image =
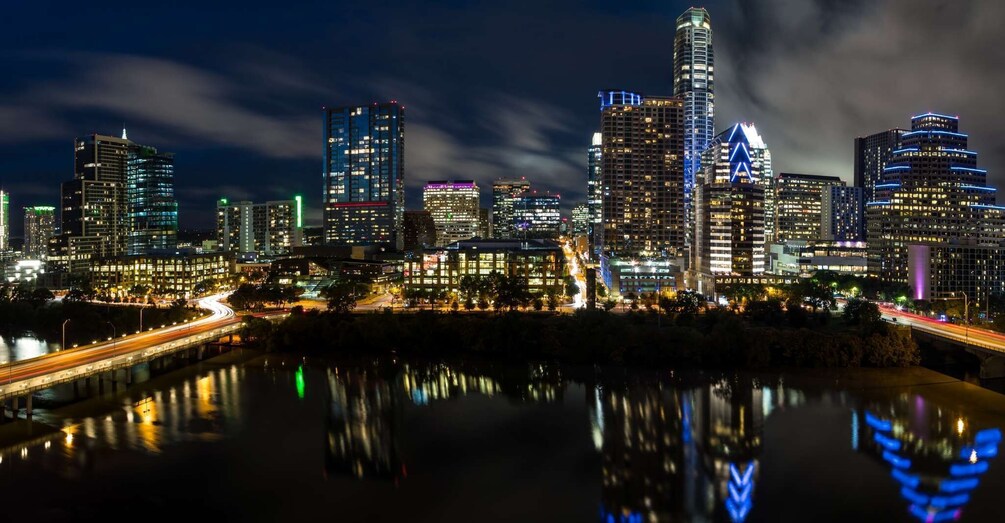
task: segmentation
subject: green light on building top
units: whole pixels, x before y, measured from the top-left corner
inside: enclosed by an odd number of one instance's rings
[[[296,207],[296,226],[301,229],[302,226],[302,195],[295,195]]]

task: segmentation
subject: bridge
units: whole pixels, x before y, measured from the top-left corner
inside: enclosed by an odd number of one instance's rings
[[[884,319],[902,325],[909,326],[912,330],[912,335],[916,337],[926,337],[935,341],[947,342],[959,346],[978,357],[981,363],[979,376],[984,379],[1005,377],[1005,335],[995,332],[966,325],[958,325],[937,320],[924,316],[898,310],[892,307],[881,306],[880,310]]]
[[[16,415],[20,398],[24,397],[27,417],[32,415],[32,393],[58,385],[102,376],[108,374],[114,383],[117,371],[124,370],[123,380],[128,386],[132,378],[131,367],[177,352],[198,348],[200,352],[205,345],[232,334],[241,328],[241,319],[228,307],[219,301],[226,295],[215,295],[198,301],[199,307],[210,312],[208,316],[185,323],[117,338],[108,341],[49,354],[0,366],[0,408],[10,399],[12,410]]]

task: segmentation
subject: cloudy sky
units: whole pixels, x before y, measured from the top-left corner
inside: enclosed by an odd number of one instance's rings
[[[18,235],[22,205],[56,203],[60,182],[72,176],[72,137],[93,132],[118,134],[125,123],[131,139],[176,153],[176,185],[183,227],[209,228],[215,198],[264,200],[304,194],[317,222],[321,191],[322,107],[394,99],[406,105],[406,173],[409,208],[421,206],[420,186],[426,179],[473,178],[486,185],[498,176],[525,176],[541,189],[558,191],[568,203],[583,198],[587,146],[599,119],[596,91],[613,86],[654,94],[671,94],[674,19],[690,4],[673,1],[528,0],[411,2],[402,0],[324,1],[184,0],[94,4],[64,1],[7,0],[0,40],[0,185],[13,193],[14,235]],[[930,110],[958,115],[992,182],[1005,181],[1005,141],[1002,132],[1005,51],[999,34],[1005,3],[998,0],[709,0],[716,54],[716,126],[721,129],[736,121],[755,122],[772,151],[776,171],[834,174],[850,181],[853,137],[907,124],[911,115]]]

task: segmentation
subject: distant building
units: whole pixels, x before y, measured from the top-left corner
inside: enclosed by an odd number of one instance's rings
[[[821,227],[820,236],[821,240],[857,242],[865,240],[864,217],[864,189],[860,187],[832,186],[822,193],[821,206]]]
[[[602,165],[602,134],[596,131],[593,135],[591,145],[588,149],[588,176],[587,201],[589,217],[588,240],[591,259],[595,260],[599,254],[598,248],[599,242],[598,236],[602,231],[602,215],[603,197],[601,169]]]
[[[682,257],[685,251],[686,231],[684,160],[683,156],[685,132],[683,102],[677,98],[642,95],[626,91],[600,91],[602,144],[601,168],[603,233],[599,238],[602,255],[612,257]]]
[[[590,227],[590,223],[589,206],[587,202],[574,205],[571,215],[572,219],[572,236],[588,236]]]
[[[401,249],[404,206],[404,107],[394,101],[386,103],[325,109],[323,185],[323,214],[326,244],[382,244]]]
[[[796,240],[809,241],[819,239],[821,231],[823,193],[830,194],[830,187],[845,186],[839,177],[789,173],[780,173],[776,180],[776,242]]]
[[[959,131],[958,117],[925,112],[912,118],[912,130],[902,134],[899,147],[892,155],[884,170],[881,182],[875,186],[875,200],[867,203],[867,223],[870,272],[885,281],[910,283],[907,245],[938,245],[953,241],[981,246],[998,246],[1005,238],[1005,208],[996,204],[996,189],[987,185],[986,171],[977,167],[977,153],[968,149],[968,136]]]
[[[907,249],[908,282],[912,289],[912,299],[919,300],[956,299],[966,299],[972,312],[986,312],[991,295],[1005,295],[1005,245],[978,245],[974,243],[948,242],[934,245],[910,245]]]
[[[453,181],[428,181],[423,190],[423,200],[424,210],[430,213],[436,228],[436,246],[443,246],[458,241],[470,239],[478,235],[480,216],[480,193],[477,185],[473,180]]]
[[[492,187],[492,234],[494,238],[501,239],[516,238],[514,227],[513,207],[515,199],[530,191],[530,183],[525,179],[499,179],[494,181]]]
[[[55,235],[55,207],[49,206],[32,206],[24,208],[24,257],[30,259],[43,260],[47,257],[49,241]]]
[[[881,182],[885,168],[895,150],[899,148],[901,137],[908,131],[897,128],[857,138],[854,143],[854,185],[863,189],[865,202],[875,201],[875,186]]]
[[[9,207],[10,203],[9,198],[9,193],[3,190],[0,190],[0,253],[4,253],[10,250],[10,220]]]
[[[867,257],[866,244],[862,242],[811,241],[792,240],[782,243],[774,243],[769,246],[769,261],[768,272],[774,275],[807,277],[818,271],[825,271],[854,276],[867,276]]]
[[[481,207],[479,209],[479,220],[477,237],[485,239],[488,239],[492,237],[491,230],[491,212],[489,208]]]
[[[560,234],[561,223],[560,202],[560,195],[530,193],[516,198],[513,204],[513,226],[518,237],[525,238],[556,239]]]
[[[615,295],[624,296],[629,293],[640,295],[644,293],[659,293],[665,291],[675,291],[683,287],[677,287],[683,283],[681,268],[671,260],[663,258],[647,259],[630,259],[610,258],[604,257],[601,264],[601,276],[609,290]]]
[[[269,256],[287,254],[295,247],[302,246],[302,199],[298,196],[291,200],[272,201],[256,204],[249,201],[230,202],[226,199],[219,200],[217,204],[217,242],[219,250],[238,254],[253,253]]]
[[[563,285],[566,272],[564,254],[561,247],[553,240],[533,239],[529,240],[473,240],[457,242],[440,249],[427,249],[419,256],[405,260],[404,281],[405,290],[416,290],[452,293],[459,293],[461,280],[465,275],[485,276],[494,271],[506,275],[518,275],[527,278],[531,293],[543,293]]]
[[[178,205],[174,195],[174,155],[170,153],[161,153],[152,147],[135,144],[128,149],[126,164],[126,189],[128,230],[127,253],[133,255],[159,250],[174,249],[177,245],[178,217]]]
[[[108,293],[113,296],[124,296],[136,285],[148,287],[156,296],[184,298],[192,298],[195,294],[194,289],[197,284],[208,281],[218,284],[225,283],[233,270],[234,260],[233,256],[227,253],[213,253],[197,254],[193,252],[177,251],[176,252],[135,255],[92,260],[91,265],[92,284],[96,290]]]
[[[436,240],[436,235],[435,224],[429,211],[423,210],[421,211],[405,211],[404,215],[403,242],[403,250],[410,251],[435,246]]]

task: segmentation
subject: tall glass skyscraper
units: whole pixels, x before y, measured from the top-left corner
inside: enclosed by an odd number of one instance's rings
[[[854,185],[863,189],[866,202],[873,201],[875,197],[875,186],[881,182],[884,170],[894,150],[898,149],[902,135],[908,131],[896,128],[863,137],[856,138],[854,144]]]
[[[600,132],[594,132],[591,145],[588,149],[588,176],[587,199],[587,234],[589,243],[591,259],[595,260],[598,253],[597,247],[599,242],[597,235],[602,229],[602,209],[603,199],[601,174],[602,152],[602,136]]]
[[[323,193],[325,242],[332,244],[384,244],[401,249],[403,238],[404,188],[403,156],[404,142],[404,107],[394,101],[386,103],[325,109],[324,141]]]
[[[3,190],[0,190],[0,254],[8,251],[10,247],[9,242],[9,231],[10,227],[9,214],[9,193]]]
[[[24,208],[24,254],[27,259],[46,259],[48,252],[48,245],[50,238],[54,235],[55,223],[55,206],[33,206]]]
[[[423,191],[423,200],[424,210],[428,211],[433,218],[436,237],[435,246],[445,246],[458,241],[468,240],[479,235],[480,207],[480,189],[473,180],[451,181],[444,180],[440,181],[431,181],[426,184]]]
[[[674,95],[682,98],[684,105],[684,205],[689,224],[693,221],[692,203],[695,178],[701,167],[701,154],[709,145],[715,133],[714,124],[714,58],[710,17],[705,9],[692,7],[679,16],[676,21],[673,70],[674,82]],[[689,230],[687,242],[690,246],[691,240]]]
[[[493,182],[492,187],[492,237],[498,239],[509,239],[517,237],[513,224],[514,220],[513,216],[515,200],[530,190],[530,182],[523,178],[518,179],[498,179]]]
[[[127,212],[129,228],[127,250],[128,255],[148,254],[152,251],[174,249],[177,245],[178,215],[178,205],[174,195],[174,153],[160,153],[155,148],[136,144],[130,147],[127,158],[126,177]]]

